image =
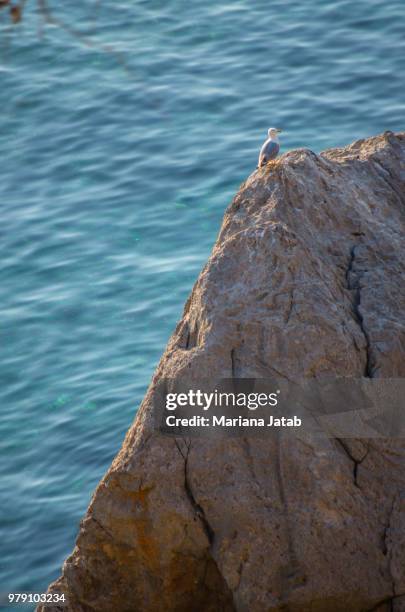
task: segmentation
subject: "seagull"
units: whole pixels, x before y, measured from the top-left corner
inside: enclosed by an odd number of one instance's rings
[[[268,133],[268,138],[264,143],[260,151],[258,163],[258,169],[268,163],[267,162],[276,158],[279,152],[280,147],[278,139],[278,135],[283,130],[275,128],[269,128]]]

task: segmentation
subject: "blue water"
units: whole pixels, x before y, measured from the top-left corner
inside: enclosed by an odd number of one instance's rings
[[[96,485],[116,453],[135,414],[160,355],[180,315],[185,300],[213,244],[225,209],[236,189],[256,165],[257,152],[270,125],[283,128],[282,150],[305,146],[317,151],[390,129],[404,129],[405,95],[405,3],[401,0],[324,1],[207,0],[200,2],[155,0],[116,2],[102,0],[96,15],[88,2],[55,3],[57,16],[90,37],[95,46],[57,27],[42,27],[34,0],[28,3],[22,24],[11,31],[3,18],[0,28],[0,254],[1,354],[0,371],[1,517],[0,592],[42,592],[58,574],[63,560],[72,549],[78,525]]]

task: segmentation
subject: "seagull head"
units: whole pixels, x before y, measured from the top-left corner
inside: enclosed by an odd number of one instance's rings
[[[272,127],[268,129],[268,136],[270,139],[277,140],[278,134],[282,132],[282,130],[277,128]]]

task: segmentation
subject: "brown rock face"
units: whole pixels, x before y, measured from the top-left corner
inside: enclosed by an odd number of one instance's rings
[[[171,338],[137,416],[115,461],[97,488],[81,528],[74,551],[64,564],[62,576],[49,590],[67,593],[69,611],[76,612],[207,612],[228,611],[249,612],[347,612],[405,610],[405,443],[396,439],[353,440],[280,438],[175,439],[158,435],[153,425],[153,399],[157,382],[163,378],[180,378],[191,383],[215,373],[228,377],[321,377],[327,374],[355,377],[405,377],[405,332],[404,228],[405,206],[405,134],[386,134],[316,155],[307,150],[292,151],[250,175],[226,212],[217,243],[185,306],[183,317]]]

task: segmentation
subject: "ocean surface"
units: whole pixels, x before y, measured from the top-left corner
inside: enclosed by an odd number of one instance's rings
[[[150,0],[50,3],[57,25],[47,25],[31,0],[18,27],[10,28],[4,9],[0,13],[0,380],[0,548],[0,598],[9,592],[41,592],[59,575],[61,564],[73,547],[79,523],[97,483],[109,465],[135,415],[163,349],[182,312],[183,304],[215,241],[225,209],[242,181],[255,169],[259,149],[270,125],[283,128],[282,151],[301,146],[317,151],[385,131],[405,129],[405,3],[401,0],[324,1],[206,0],[202,2]]]

